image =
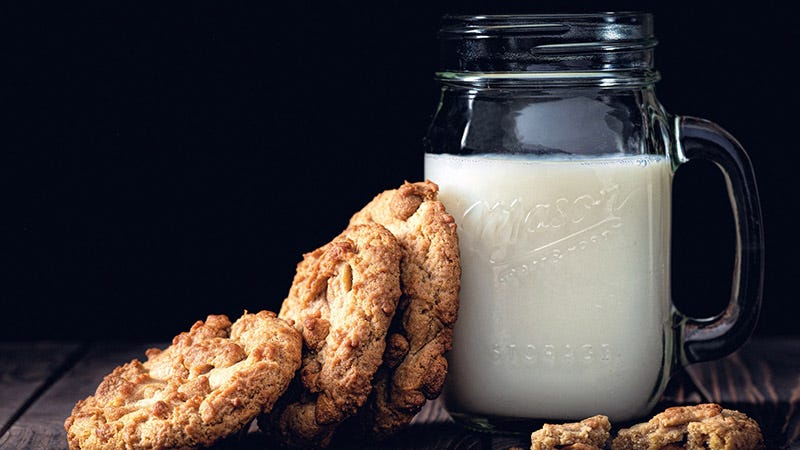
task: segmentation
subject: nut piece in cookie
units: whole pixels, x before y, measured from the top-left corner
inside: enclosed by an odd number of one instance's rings
[[[372,388],[371,381],[382,360],[388,328],[395,311],[400,294],[399,268],[401,253],[398,241],[383,225],[369,224],[349,228],[329,243],[305,255],[299,264],[288,296],[283,303],[279,316],[292,322],[303,337],[303,360],[299,377],[269,416],[259,417],[260,428],[287,445],[305,447],[327,447],[338,424],[355,414],[364,403]]]
[[[647,422],[638,424],[626,429],[622,429],[612,443],[612,450],[674,450],[678,449],[695,450],[754,450],[763,448],[763,439],[758,423],[741,412],[722,408],[719,404],[708,403],[691,406],[672,407],[656,415]]]
[[[575,423],[553,424],[546,424],[540,429],[531,434],[531,450],[555,450],[559,449],[576,450],[602,450],[609,438],[611,426],[608,417],[601,415],[596,415]]]
[[[440,394],[448,367],[444,354],[451,348],[453,327],[457,317],[461,270],[455,221],[438,199],[438,186],[430,181],[412,183],[405,183],[398,188],[380,193],[361,210],[351,217],[350,224],[378,223],[388,228],[401,244],[403,255],[400,266],[402,296],[387,339],[387,347],[383,365],[375,376],[373,393],[358,417],[359,426],[371,437],[381,439],[393,434],[412,420],[428,399],[436,398]]]
[[[240,430],[261,412],[269,411],[293,378],[301,362],[301,337],[294,328],[271,312],[263,311],[255,314],[246,313],[233,324],[225,315],[211,315],[193,325],[190,331],[179,334],[165,350],[148,349],[145,363],[135,360],[118,367],[100,383],[94,395],[78,402],[64,424],[70,449],[95,449],[124,448],[128,449],[189,448],[212,445],[219,440]]]

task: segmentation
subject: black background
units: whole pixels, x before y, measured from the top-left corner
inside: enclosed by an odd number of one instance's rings
[[[437,101],[435,34],[442,14],[586,12],[632,9],[654,12],[657,37],[656,65],[663,77],[655,89],[669,113],[706,117],[724,126],[748,148],[759,182],[767,240],[765,297],[757,334],[795,334],[797,318],[795,271],[798,150],[795,140],[798,97],[796,68],[800,24],[796,12],[769,3],[691,2],[400,2],[296,2],[280,4],[165,4],[57,2],[4,6],[8,49],[3,54],[2,234],[0,339],[168,338],[212,312],[238,316],[243,310],[276,309],[287,292],[301,254],[323,244],[340,231],[351,214],[379,192],[422,177],[421,141]],[[680,169],[675,180],[673,296],[682,309],[700,314],[714,314],[727,300],[733,256],[733,229],[723,180],[714,167],[694,162]]]

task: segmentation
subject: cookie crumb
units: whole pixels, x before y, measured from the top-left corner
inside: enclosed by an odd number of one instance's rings
[[[764,448],[763,437],[757,422],[743,413],[725,408],[715,403],[706,403],[690,406],[671,407],[653,417],[647,422],[636,424],[629,428],[620,430],[617,436],[612,442],[612,450],[665,450],[669,449],[700,450],[759,450]]]
[[[531,450],[602,450],[610,436],[611,425],[607,416],[603,415],[596,415],[577,422],[558,424],[546,424],[540,429],[531,434]]]

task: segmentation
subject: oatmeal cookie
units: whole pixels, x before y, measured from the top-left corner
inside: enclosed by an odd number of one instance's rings
[[[709,403],[692,406],[671,407],[656,415],[647,422],[638,424],[620,431],[612,443],[612,450],[675,450],[679,449],[694,450],[754,450],[763,448],[763,439],[758,423],[741,412],[722,408],[719,404]]]
[[[274,312],[262,311],[255,314],[246,313],[232,324],[226,315],[209,315],[205,321],[195,322],[190,331],[179,334],[165,350],[151,349],[146,351],[147,360],[143,363],[136,359],[116,368],[101,381],[94,395],[78,402],[64,424],[70,449],[95,449],[124,448],[129,449],[192,448],[211,445],[223,438],[239,431],[261,412],[270,410],[278,397],[284,392],[301,363],[301,336],[291,325],[275,316]]]
[[[403,254],[400,267],[402,296],[388,338],[383,365],[375,377],[373,393],[358,418],[359,426],[371,437],[379,439],[389,436],[411,421],[427,400],[435,398],[440,394],[448,367],[444,354],[451,348],[453,327],[457,316],[461,269],[455,221],[438,199],[438,186],[430,181],[412,183],[407,182],[398,188],[380,193],[361,210],[351,217],[350,224],[379,223],[389,229],[400,242]]]
[[[314,447],[327,446],[338,424],[355,414],[364,403],[372,388],[371,381],[382,360],[388,329],[400,296],[399,268],[401,253],[397,239],[380,224],[368,224],[348,228],[331,242],[305,255],[297,267],[293,283],[278,316],[291,321],[304,338],[303,360],[298,379],[270,415],[259,417],[259,427],[280,441],[291,446]]]
[[[603,415],[597,415],[575,423],[553,424],[546,424],[540,429],[531,434],[531,450],[602,450],[610,436],[611,425],[608,418]]]

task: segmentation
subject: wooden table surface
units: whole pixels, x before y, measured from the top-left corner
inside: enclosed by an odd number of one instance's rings
[[[63,424],[75,402],[93,393],[100,380],[116,366],[135,358],[144,359],[144,349],[151,347],[165,348],[165,343],[95,342],[91,343],[49,342],[0,342],[0,449],[68,449]],[[758,421],[766,438],[768,449],[800,449],[800,336],[794,337],[762,337],[753,339],[739,351],[719,361],[693,365],[675,377],[654,413],[668,406],[712,401],[746,413]],[[349,441],[343,437],[336,437],[331,449],[373,448],[400,449],[507,449],[514,446],[530,448],[529,436],[496,436],[469,431],[452,422],[439,401],[430,401],[406,430],[390,440],[379,445]],[[248,434],[216,447],[244,449],[268,448],[254,424]]]

